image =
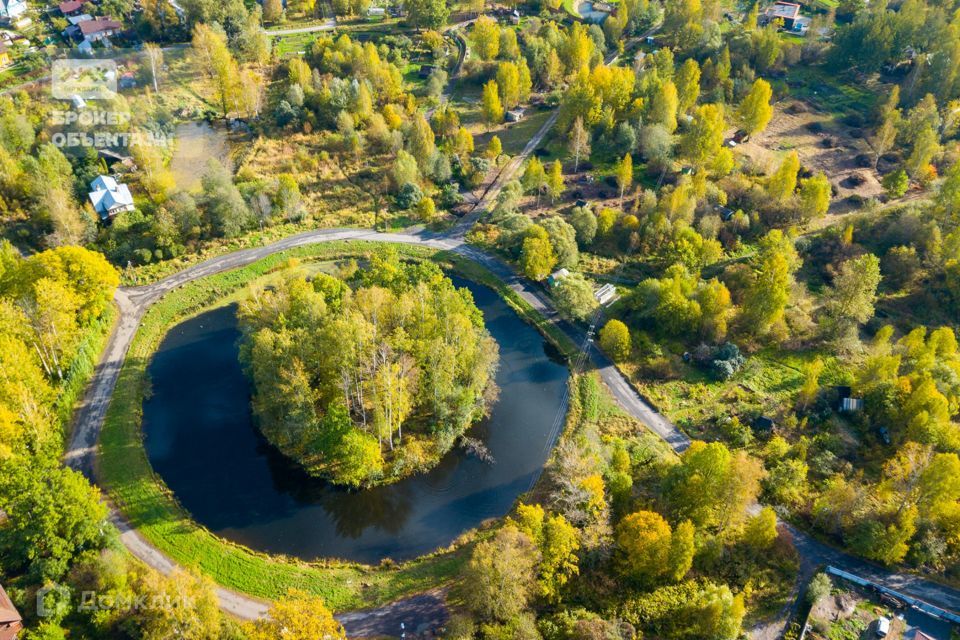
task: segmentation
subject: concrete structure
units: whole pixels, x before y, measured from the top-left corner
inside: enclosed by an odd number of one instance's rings
[[[603,285],[594,292],[594,296],[595,298],[601,306],[606,306],[612,303],[619,297],[614,286],[614,285],[608,283]]]
[[[92,205],[102,220],[107,221],[119,213],[135,209],[132,196],[127,185],[119,183],[113,178],[109,176],[99,176],[91,184],[91,190],[89,197]]]

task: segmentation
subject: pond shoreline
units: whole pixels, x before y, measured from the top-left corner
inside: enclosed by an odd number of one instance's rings
[[[235,306],[220,306],[171,327],[148,364],[152,393],[143,406],[145,446],[153,468],[193,518],[219,536],[259,551],[299,557],[308,561],[332,556],[373,564],[387,558],[405,561],[444,547],[466,531],[507,514],[515,501],[539,476],[552,445],[547,440],[566,384],[567,370],[546,354],[543,337],[513,312],[493,290],[454,275],[455,286],[469,288],[501,350],[501,365],[496,377],[500,392],[487,417],[471,427],[470,434],[486,442],[496,463],[488,464],[454,448],[433,468],[389,484],[352,491],[312,477],[270,445],[255,426],[249,402],[251,387],[238,359]]]
[[[455,541],[451,547],[401,564],[378,569],[366,565],[329,559],[317,564],[258,553],[218,537],[192,521],[153,472],[142,446],[139,417],[141,401],[145,393],[145,362],[173,321],[196,315],[202,309],[233,294],[251,280],[273,270],[290,258],[322,259],[369,254],[382,240],[352,239],[348,236],[317,243],[292,243],[291,247],[247,263],[241,262],[233,269],[194,279],[187,275],[178,277],[179,284],[163,286],[169,293],[149,306],[123,360],[101,434],[101,446],[97,464],[99,481],[139,535],[174,562],[199,569],[228,589],[262,598],[276,598],[294,586],[322,596],[334,610],[358,608],[392,601],[404,595],[447,584],[461,571],[472,541],[484,533],[476,532]],[[491,272],[469,258],[447,251],[443,247],[415,246],[405,241],[391,240],[405,258],[424,259],[433,258],[445,264],[452,263],[472,279],[493,287],[523,319],[535,326],[565,357],[572,352],[572,342]]]

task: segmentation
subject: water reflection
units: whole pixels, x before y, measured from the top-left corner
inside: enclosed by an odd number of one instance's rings
[[[458,279],[457,286],[469,286],[491,333],[500,345],[501,360],[496,379],[501,391],[489,417],[470,432],[485,442],[496,462],[490,465],[453,451],[432,471],[385,487],[356,491],[336,487],[310,477],[271,447],[253,426],[249,402],[250,388],[237,360],[235,308],[216,309],[179,324],[168,333],[149,366],[153,393],[144,405],[144,430],[148,455],[155,469],[197,521],[217,534],[259,550],[310,559],[327,556],[374,563],[387,556],[398,560],[416,556],[448,543],[485,519],[502,516],[538,474],[547,456],[546,442],[560,404],[567,375],[565,367],[545,352],[545,343],[536,330],[522,321],[492,290]]]

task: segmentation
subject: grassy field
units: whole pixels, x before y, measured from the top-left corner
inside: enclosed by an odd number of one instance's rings
[[[276,36],[272,36],[272,43],[275,55],[281,59],[300,55],[300,52],[304,52],[308,51],[311,44],[322,34],[314,33],[299,33],[290,35]]]
[[[194,522],[152,470],[143,447],[140,426],[142,401],[150,386],[145,371],[151,355],[171,325],[210,306],[227,302],[253,280],[265,277],[288,264],[291,258],[322,259],[368,254],[376,243],[339,242],[303,247],[278,254],[242,268],[189,283],[163,298],[148,311],[128,351],[101,434],[98,474],[111,499],[145,538],[179,564],[198,568],[223,586],[261,598],[276,598],[293,587],[321,595],[335,611],[386,603],[403,595],[448,583],[461,571],[472,536],[467,533],[449,548],[397,566],[389,564],[376,568],[354,563],[331,561],[311,563],[264,555],[221,539]],[[416,247],[401,246],[397,249],[407,258],[422,259],[432,258],[452,266],[470,278],[504,292],[506,287],[482,268],[459,257]],[[563,338],[544,326],[543,320],[510,291],[506,300],[523,315],[556,340]],[[571,346],[560,342],[561,351]]]
[[[742,369],[729,380],[723,381],[692,365],[681,365],[678,378],[669,380],[644,380],[632,366],[623,366],[625,371],[655,406],[693,438],[712,440],[718,438],[716,420],[736,416],[746,423],[753,416],[763,414],[776,415],[781,408],[791,406],[804,380],[803,366],[820,356],[826,365],[820,377],[821,386],[847,383],[842,364],[835,356],[812,351],[794,352],[771,347],[750,355]]]

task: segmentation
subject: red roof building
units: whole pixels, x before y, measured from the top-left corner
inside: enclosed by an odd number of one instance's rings
[[[84,38],[92,42],[107,37],[112,36],[120,30],[122,26],[120,22],[106,18],[95,18],[97,19],[80,22],[78,26]]]
[[[22,623],[22,618],[15,608],[12,602],[4,590],[0,585],[0,640],[16,640],[19,633],[23,628]]]
[[[84,4],[84,0],[66,0],[58,5],[59,10],[63,16],[68,16],[80,12]]]

